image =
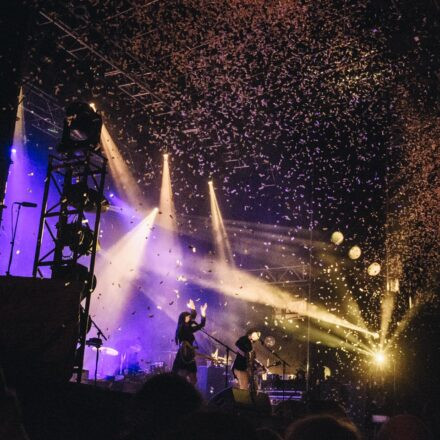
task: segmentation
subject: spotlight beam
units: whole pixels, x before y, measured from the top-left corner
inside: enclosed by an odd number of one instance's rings
[[[233,266],[233,256],[230,244],[226,230],[216,196],[212,180],[208,183],[209,187],[210,202],[212,225],[212,232],[215,246],[218,258],[221,261],[227,262]]]
[[[96,317],[102,327],[111,331],[117,328],[130,296],[131,284],[137,277],[141,267],[144,263],[144,252],[147,245],[158,211],[156,207],[151,213],[147,216],[135,227],[115,243],[111,248],[106,251],[103,250],[98,257],[96,272],[98,283],[97,287],[98,295],[98,301],[93,301],[91,314]]]
[[[366,328],[352,323],[316,305],[292,300],[292,294],[277,287],[269,285],[261,280],[230,265],[226,262],[218,260],[204,259],[193,256],[187,267],[185,274],[190,281],[204,288],[217,291],[227,296],[250,303],[258,303],[278,309],[286,309],[301,316],[308,316],[316,321],[321,325],[330,325],[334,327],[354,331],[369,337],[375,337],[375,333],[370,331]],[[159,273],[166,274],[169,270],[165,267],[157,267]]]
[[[107,158],[111,175],[120,196],[127,200],[132,206],[138,206],[142,203],[143,197],[142,192],[138,184],[130,170],[126,162],[123,158],[116,144],[112,138],[105,124],[103,122],[101,133],[101,144]]]
[[[163,156],[163,164],[162,179],[160,197],[160,203],[159,207],[160,211],[160,216],[158,220],[158,225],[162,228],[169,231],[176,232],[177,230],[177,225],[176,212],[174,202],[171,178],[169,160],[169,156],[166,152]]]

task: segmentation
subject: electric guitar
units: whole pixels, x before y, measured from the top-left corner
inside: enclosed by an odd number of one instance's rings
[[[200,358],[204,359],[209,360],[215,365],[223,365],[226,363],[226,359],[221,357],[213,357],[197,351],[196,348],[187,341],[182,341],[179,349],[181,358],[184,363],[190,363],[196,360],[194,358]]]

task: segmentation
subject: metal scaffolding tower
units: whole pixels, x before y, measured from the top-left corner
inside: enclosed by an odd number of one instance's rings
[[[75,280],[85,283],[80,301],[85,301],[81,318],[77,363],[78,369],[78,380],[80,382],[87,331],[89,320],[90,298],[96,283],[94,275],[95,259],[98,242],[100,218],[103,207],[105,208],[104,188],[107,163],[107,159],[95,151],[89,150],[59,156],[51,155],[47,171],[33,270],[33,276],[44,276],[45,268],[51,268],[52,278],[66,279],[67,282]],[[92,213],[86,217],[86,212]]]

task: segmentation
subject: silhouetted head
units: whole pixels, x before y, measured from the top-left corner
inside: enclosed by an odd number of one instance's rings
[[[192,414],[182,420],[177,430],[169,434],[168,440],[174,439],[185,440],[258,440],[254,427],[245,419],[239,416],[218,411],[200,411]]]
[[[284,440],[314,440],[318,439],[335,440],[360,440],[361,438],[360,434],[356,427],[351,423],[347,421],[339,420],[333,417],[325,415],[318,416],[313,416],[305,418],[293,423],[288,429]]]
[[[177,345],[180,341],[179,340],[179,335],[182,328],[185,324],[188,324],[191,320],[191,313],[187,312],[181,312],[179,316],[175,334],[175,341]]]
[[[428,429],[420,419],[413,415],[406,414],[393,417],[383,425],[378,434],[378,440],[430,440],[432,437]]]
[[[178,320],[178,327],[182,325],[186,322],[189,322],[191,319],[191,313],[186,311],[181,313],[180,314]]]
[[[134,438],[156,438],[168,430],[176,426],[181,419],[201,407],[202,403],[202,399],[198,391],[186,380],[180,376],[169,373],[154,376],[145,383],[139,392],[135,396],[133,404],[133,412]]]

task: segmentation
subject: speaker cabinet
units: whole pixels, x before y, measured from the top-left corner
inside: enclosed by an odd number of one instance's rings
[[[209,366],[198,366],[197,381],[197,386],[199,390],[205,399],[208,400],[225,388],[225,384],[224,367]]]
[[[267,416],[271,415],[271,404],[268,395],[260,392],[254,395],[252,395],[249,391],[231,387],[223,390],[214,396],[209,402],[209,406],[219,408],[226,412],[238,414],[257,414],[260,416]]]
[[[62,382],[67,381],[72,374],[76,346],[78,338],[80,293],[83,285],[75,282],[67,283],[61,280],[14,277],[0,277],[0,362],[9,384],[15,386],[31,384],[37,381]]]

